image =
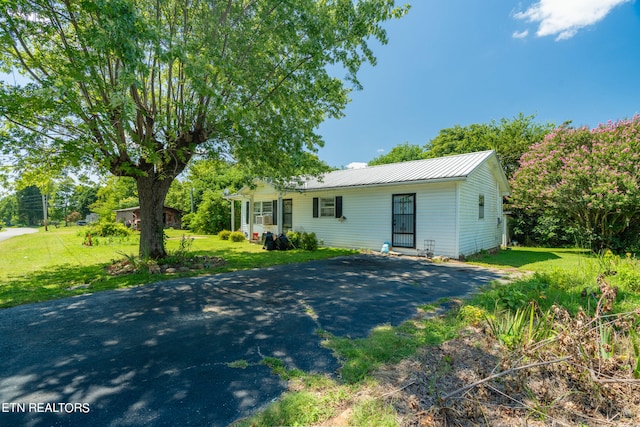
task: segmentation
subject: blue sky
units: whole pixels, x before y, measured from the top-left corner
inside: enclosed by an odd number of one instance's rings
[[[471,1],[467,0],[408,0],[413,6],[405,17],[387,24],[389,44],[373,47],[379,62],[376,67],[364,66],[358,76],[365,89],[353,93],[343,119],[326,121],[319,129],[326,145],[318,151],[319,157],[332,166],[345,167],[353,163],[366,162],[404,142],[423,145],[437,135],[440,130],[457,124],[462,126],[513,117],[521,113],[536,116],[536,121],[560,124],[569,119],[573,124],[594,127],[603,122],[631,117],[640,111],[640,0],[528,0],[517,2],[498,0]]]

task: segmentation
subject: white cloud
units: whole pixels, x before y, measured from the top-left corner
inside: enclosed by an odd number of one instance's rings
[[[549,36],[556,36],[556,40],[562,40],[572,38],[580,29],[594,24],[605,18],[612,9],[631,0],[540,0],[525,11],[516,13],[515,18],[539,24],[536,35],[540,37]],[[521,38],[526,36],[527,31],[513,33],[515,38]]]
[[[522,39],[527,37],[529,33],[529,31],[527,30],[525,30],[521,32],[514,32],[512,36],[513,38]]]
[[[384,148],[380,148],[375,151],[378,153],[384,153],[385,151],[385,149]]]
[[[368,166],[368,164],[363,162],[353,162],[346,165],[347,169],[359,169],[364,168]]]

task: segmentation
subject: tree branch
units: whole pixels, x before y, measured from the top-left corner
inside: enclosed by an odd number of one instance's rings
[[[458,389],[446,395],[439,400],[444,401],[456,395],[466,391],[486,382],[490,381],[494,379],[499,378],[518,371],[545,365],[553,364],[561,362],[572,359],[573,358],[570,356],[555,359],[548,361],[538,362],[512,368],[509,369],[490,376]]]

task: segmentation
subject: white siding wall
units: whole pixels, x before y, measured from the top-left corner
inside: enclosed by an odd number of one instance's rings
[[[385,241],[392,242],[392,195],[416,193],[416,248],[393,248],[401,253],[414,254],[424,246],[424,240],[435,240],[435,254],[455,258],[500,246],[502,237],[502,224],[498,225],[498,218],[502,218],[502,199],[489,165],[485,163],[479,167],[464,181],[421,184],[411,184],[318,191],[303,193],[294,192],[283,194],[282,199],[292,199],[293,208],[292,227],[294,231],[316,233],[318,240],[329,246],[363,249],[379,250]],[[261,234],[266,231],[278,232],[278,225],[266,226],[246,223],[246,201],[250,201],[249,219],[252,223],[254,202],[277,200],[279,194],[269,185],[260,185],[242,201],[242,211],[241,230],[249,237],[254,233]],[[336,218],[323,217],[313,218],[313,198],[331,197],[342,196],[342,212],[346,220],[340,221]],[[479,195],[484,195],[484,218],[478,218],[479,211],[478,202]]]
[[[468,255],[500,246],[502,239],[502,224],[498,224],[498,218],[502,218],[502,208],[501,197],[494,177],[486,162],[470,174],[466,181],[460,184],[460,216],[459,223],[460,231],[459,254]],[[479,195],[484,195],[484,218],[479,218]]]
[[[435,183],[433,184],[390,186],[311,192],[303,194],[288,194],[282,198],[291,198],[293,203],[293,231],[315,232],[319,240],[323,241],[325,245],[360,249],[365,248],[378,251],[386,240],[392,242],[392,195],[398,194],[416,193],[416,249],[393,248],[399,252],[415,254],[417,249],[422,249],[426,238],[435,240],[435,254],[457,257],[455,237],[456,218],[455,211],[455,183]],[[313,198],[343,196],[343,216],[347,218],[342,222],[335,218],[319,217],[313,219]]]

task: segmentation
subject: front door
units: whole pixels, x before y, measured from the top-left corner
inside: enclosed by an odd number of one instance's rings
[[[292,230],[292,199],[282,199],[283,207],[283,223],[282,227],[283,229],[283,233],[287,233],[287,232]]]
[[[398,194],[392,196],[392,247],[416,248],[416,243],[415,229],[416,227],[416,214],[415,193],[411,194]]]

